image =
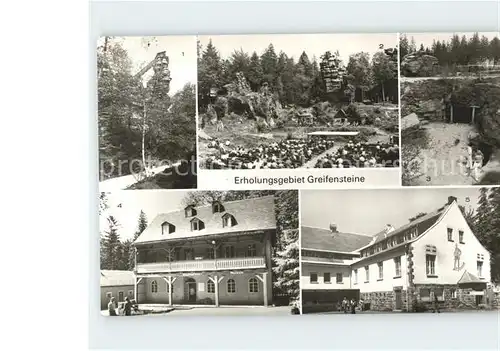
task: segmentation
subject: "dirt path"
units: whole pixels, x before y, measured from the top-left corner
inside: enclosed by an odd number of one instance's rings
[[[128,176],[123,176],[109,179],[99,182],[99,192],[110,192],[119,190],[123,190],[134,184],[138,183],[138,179],[136,175],[126,175]],[[164,166],[160,166],[162,167],[157,167],[150,170],[155,174],[163,171],[163,170],[168,167]]]
[[[429,144],[427,149],[421,151],[420,156],[421,161],[420,166],[420,172],[422,175],[413,179],[410,185],[471,185],[475,183],[474,179],[468,174],[461,162],[467,155],[467,142],[469,133],[474,131],[474,127],[466,124],[452,124],[433,122],[425,126],[429,139]]]

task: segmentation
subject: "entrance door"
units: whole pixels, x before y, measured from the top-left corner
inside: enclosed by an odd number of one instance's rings
[[[185,281],[185,298],[186,302],[191,303],[195,303],[196,301],[196,281],[192,278],[187,278]]]
[[[456,123],[464,123],[466,124],[471,123],[472,119],[472,108],[466,106],[458,105],[454,105],[453,108],[453,122]],[[476,109],[476,113],[477,115],[477,111]]]
[[[401,290],[399,289],[395,290],[394,289],[395,297],[395,309],[397,310],[401,310],[402,308],[402,301]]]
[[[483,295],[477,295],[475,296],[476,304],[477,305],[479,305],[483,303]]]

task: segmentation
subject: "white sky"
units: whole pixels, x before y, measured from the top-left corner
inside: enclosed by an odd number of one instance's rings
[[[416,43],[417,49],[419,48],[421,43],[426,47],[431,48],[434,40],[438,41],[445,41],[449,42],[454,34],[454,33],[406,33],[409,41],[410,41],[412,36],[414,38]],[[490,40],[497,36],[498,36],[498,32],[479,32],[479,37],[486,36]],[[473,36],[474,32],[458,32],[456,33],[460,38],[464,35],[468,39]]]
[[[100,216],[100,226],[101,232],[107,228],[107,223],[106,219],[108,215],[113,215],[117,220],[120,225],[119,230],[120,240],[132,239],[137,228],[138,219],[141,209],[146,213],[148,224],[160,213],[175,211],[184,208],[182,204],[183,199],[189,191],[181,191],[171,190],[167,191],[147,190],[137,190],[133,191],[127,190],[123,190],[107,194],[109,210]],[[117,207],[120,203],[122,207]]]
[[[169,67],[171,74],[171,82],[169,95],[173,95],[183,87],[187,83],[195,84],[197,80],[197,45],[195,36],[160,36],[156,37],[116,37],[112,39],[121,43],[123,47],[127,52],[133,64],[132,73],[135,74],[155,57],[158,52],[165,51],[170,60]],[[152,69],[142,77],[145,81],[152,73]],[[145,41],[150,41],[150,46],[145,48],[144,44]],[[102,43],[103,38],[99,38],[98,45]]]
[[[471,209],[476,209],[479,192],[479,188],[445,188],[437,189],[404,189],[352,190],[318,190],[302,191],[300,197],[301,225],[323,228],[328,229],[330,223],[337,223],[339,232],[355,233],[373,235],[384,229],[387,224],[391,224],[396,228],[408,223],[408,219],[421,212],[429,213],[443,206],[447,201],[449,196],[456,196],[459,204]],[[466,197],[470,197],[470,202],[466,202]]]
[[[349,55],[363,51],[369,53],[370,57],[379,50],[379,45],[383,44],[384,48],[397,47],[397,34],[304,34],[300,35],[290,34],[285,35],[240,35],[200,36],[199,38],[203,51],[210,39],[223,58],[228,58],[236,50],[242,49],[251,55],[255,50],[260,56],[271,42],[277,55],[282,51],[297,60],[304,50],[311,61],[315,55],[318,60],[327,51],[334,52],[338,50],[344,64],[347,66]]]

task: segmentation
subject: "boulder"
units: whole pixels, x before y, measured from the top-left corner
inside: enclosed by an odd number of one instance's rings
[[[403,76],[410,77],[428,77],[433,76],[438,65],[438,60],[435,56],[419,53],[413,53],[407,55],[403,57],[401,64],[401,72]]]
[[[406,129],[419,124],[420,122],[417,115],[414,113],[412,113],[402,118],[401,122],[401,126],[402,130]]]

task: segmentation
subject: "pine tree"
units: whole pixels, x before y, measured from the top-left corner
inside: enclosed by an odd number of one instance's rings
[[[102,243],[101,269],[105,269],[112,270],[119,269],[121,252],[121,243],[119,238],[118,227],[118,222],[112,215],[107,218],[108,222],[108,228],[105,233]]]
[[[398,72],[394,68],[394,64],[384,52],[378,52],[373,56],[372,63],[373,77],[375,82],[381,84],[382,90],[383,100],[385,103],[385,84],[391,79],[395,78],[395,72]]]
[[[371,85],[371,70],[369,58],[369,54],[365,52],[361,52],[352,55],[349,57],[349,61],[347,67],[348,79],[350,84],[357,88],[361,90],[361,100],[364,101],[364,93],[370,89]]]
[[[263,73],[260,61],[258,54],[254,51],[251,56],[248,69],[247,80],[250,86],[253,91],[257,91],[261,85],[261,81]]]
[[[286,230],[283,237],[283,249],[276,252],[274,259],[274,265],[273,269],[274,277],[274,289],[277,294],[284,294],[290,297],[290,304],[295,304],[299,299],[300,294],[299,275],[299,247],[298,243],[299,233],[298,229]]]
[[[399,44],[399,48],[400,62],[410,51],[409,42],[406,34],[402,34],[400,38]]]
[[[277,74],[277,70],[278,58],[275,51],[272,42],[261,56],[260,60],[262,68],[263,74],[263,82],[268,82],[269,86],[274,90],[276,87],[276,82],[278,77]]]
[[[491,275],[492,281],[496,282],[500,282],[500,186],[495,188],[491,188],[489,195],[489,199],[491,206],[490,218],[489,235],[489,244],[487,247],[491,255]]]

